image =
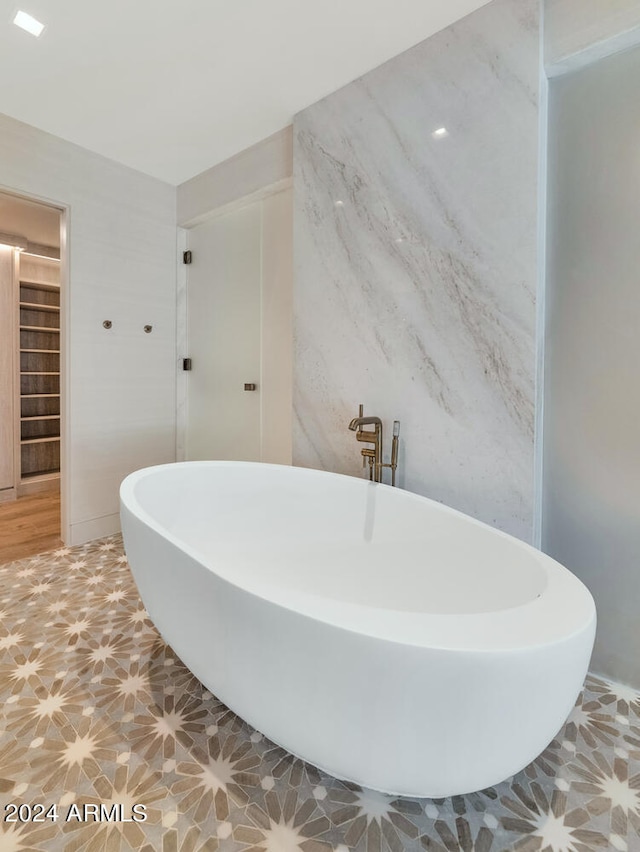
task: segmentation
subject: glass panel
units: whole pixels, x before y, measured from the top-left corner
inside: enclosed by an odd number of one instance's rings
[[[581,71],[550,81],[548,243],[544,440],[543,548],[582,578],[595,596],[599,622],[593,668],[624,681],[640,684],[640,656],[631,650],[640,647],[640,624],[637,608],[640,597],[640,385],[638,375],[640,364],[640,241],[637,228],[640,219],[640,48],[603,59]]]

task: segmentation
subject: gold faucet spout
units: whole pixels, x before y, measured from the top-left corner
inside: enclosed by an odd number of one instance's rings
[[[375,416],[363,416],[363,405],[359,406],[359,416],[352,419],[349,424],[349,430],[356,432],[356,439],[360,442],[368,443],[374,445],[373,449],[363,449],[361,453],[363,457],[363,465],[368,459],[370,467],[370,475],[376,482],[380,481],[382,458],[382,448],[383,444],[382,437],[383,426],[380,418]],[[374,431],[362,429],[364,425],[374,426]]]
[[[367,417],[361,416],[352,419],[348,427],[351,431],[355,431],[365,425],[375,425],[381,427],[383,422],[378,417],[374,416],[369,416]]]
[[[391,484],[395,486],[395,476],[397,467],[398,451],[399,421],[394,421],[391,460],[390,464],[384,464],[383,459],[383,425],[380,417],[363,415],[363,405],[359,405],[359,416],[352,419],[348,426],[349,430],[356,432],[356,441],[374,444],[373,448],[367,448],[360,450],[363,458],[363,467],[368,460],[370,478],[377,482],[382,482],[382,469],[387,467],[391,468],[392,478]],[[374,431],[361,429],[366,425],[374,426]]]

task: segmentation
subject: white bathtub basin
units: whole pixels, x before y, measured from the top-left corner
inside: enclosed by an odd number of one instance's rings
[[[565,721],[582,686],[592,651],[596,619],[593,599],[583,584],[560,564],[524,543],[440,504],[405,491],[341,475],[293,467],[239,462],[190,462],[148,468],[129,475],[121,485],[121,513],[126,552],[144,604],[162,636],[203,684],[240,716],[282,747],[337,777],[394,794],[435,797],[466,793],[497,783],[521,770],[548,745]]]

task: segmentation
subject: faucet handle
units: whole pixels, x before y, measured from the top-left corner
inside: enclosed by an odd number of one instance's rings
[[[366,466],[367,461],[366,456],[364,450],[362,452],[362,467],[365,468]],[[363,404],[359,404],[359,412],[358,417],[363,417]],[[361,427],[358,428],[361,430]]]

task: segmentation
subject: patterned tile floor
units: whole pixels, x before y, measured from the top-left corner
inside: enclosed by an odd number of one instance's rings
[[[196,680],[158,636],[137,595],[118,536],[0,566],[0,802],[4,819],[0,825],[0,850],[57,850],[175,852],[206,850],[269,852],[348,852],[415,852],[419,850],[592,852],[599,849],[640,850],[640,696],[631,689],[590,676],[568,723],[542,756],[513,779],[477,793],[440,800],[397,799],[337,781],[284,752],[234,715]]]

